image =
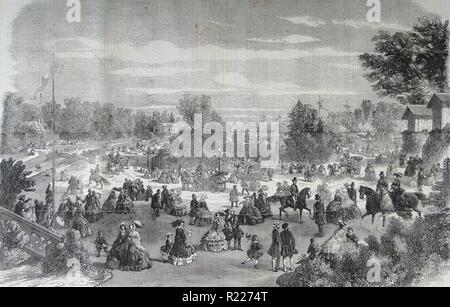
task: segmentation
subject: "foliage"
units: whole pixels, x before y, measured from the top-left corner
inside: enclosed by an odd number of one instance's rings
[[[442,221],[442,217],[437,215],[418,220],[412,224],[399,219],[392,219],[380,241],[374,236],[369,236],[364,243],[357,245],[343,241],[333,256],[335,260],[332,266],[326,258],[320,257],[313,261],[303,257],[298,268],[292,273],[284,274],[276,281],[280,286],[309,287],[360,287],[383,286],[388,287],[409,286],[419,283],[425,279],[436,277],[449,259],[449,240],[448,225]],[[377,259],[381,266],[381,279],[379,283],[369,283],[366,278],[369,271],[368,263],[370,259]]]
[[[197,114],[201,114],[203,123],[205,123],[213,121],[218,122],[222,122],[222,120],[217,112],[213,108],[211,101],[211,97],[206,95],[198,96],[185,95],[182,99],[179,100],[179,104],[177,108],[178,112],[182,115],[184,121],[192,126],[193,126],[194,122],[194,116]]]
[[[83,246],[81,242],[81,234],[77,231],[71,230],[66,233],[65,242],[55,245],[47,245],[46,254],[43,264],[43,272],[46,274],[66,274],[70,268],[68,265],[69,260],[73,258],[79,260],[81,273],[87,276],[93,273],[93,265],[88,252]]]
[[[0,267],[7,269],[23,265],[31,258],[30,255],[23,251],[22,249],[30,240],[29,236],[25,232],[21,230],[20,226],[14,221],[4,221],[0,223]]]
[[[402,148],[402,152],[407,154],[410,155],[414,155],[421,154],[423,145],[425,144],[427,137],[427,133],[418,132],[418,133],[414,132],[404,131],[402,134],[403,143]]]
[[[16,161],[11,158],[7,160],[2,160],[0,164],[0,204],[6,208],[10,210],[14,210],[15,201],[18,195],[25,191],[32,191],[35,184],[34,180],[27,177],[32,173],[29,171],[25,171],[25,165],[20,161]]]
[[[393,103],[379,102],[376,107],[372,124],[374,128],[378,135],[383,135],[385,136],[398,130],[397,121],[401,118],[404,111],[404,107],[397,103]]]
[[[431,164],[435,163],[439,163],[444,157],[448,150],[450,142],[450,123],[441,130],[435,129],[431,131],[427,140],[423,148],[423,156],[424,160]]]
[[[446,63],[448,51],[448,21],[444,22],[438,18],[431,18],[422,17],[414,27],[412,32],[399,32],[392,34],[386,31],[380,31],[373,39],[375,46],[373,53],[366,53],[360,56],[360,60],[364,68],[369,71],[365,76],[372,84],[372,88],[383,97],[387,96],[399,99],[401,103],[424,104],[432,92],[438,91],[442,92],[447,84]]]
[[[23,103],[23,99],[20,97],[18,97],[16,93],[7,92],[3,99],[3,110],[1,128],[1,142],[0,147],[1,153],[7,153],[11,146],[11,135],[13,134],[15,126],[18,124],[19,120],[14,114],[16,113],[19,107]]]
[[[287,144],[287,150],[290,158],[299,161],[307,161],[313,163],[323,163],[329,160],[333,152],[335,138],[331,132],[326,131],[321,120],[318,115],[318,111],[311,106],[304,104],[299,100],[289,115],[290,119]]]

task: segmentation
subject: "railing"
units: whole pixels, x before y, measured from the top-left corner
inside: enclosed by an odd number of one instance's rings
[[[23,248],[26,251],[33,255],[41,258],[45,257],[45,252],[47,245],[60,243],[63,241],[61,236],[35,223],[33,223],[10,211],[4,208],[0,207],[0,221],[14,221],[18,223],[22,230],[29,236],[30,240]]]

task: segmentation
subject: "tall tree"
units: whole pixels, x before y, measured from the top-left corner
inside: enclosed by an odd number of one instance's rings
[[[201,114],[202,116],[203,123],[212,122],[210,121],[222,122],[220,116],[213,108],[210,96],[205,95],[199,96],[195,96],[185,95],[179,102],[177,109],[182,116],[185,122],[191,125],[194,123],[194,118],[196,114]]]
[[[325,163],[333,153],[333,138],[330,132],[325,131],[322,121],[318,115],[318,111],[311,106],[304,104],[299,100],[290,114],[290,123],[288,129],[287,151],[290,158],[300,161],[315,163]]]
[[[434,91],[444,91],[447,84],[446,63],[448,55],[448,21],[443,22],[440,18],[430,18],[422,17],[410,32],[399,32],[392,34],[386,31],[380,31],[373,39],[375,46],[374,53],[366,53],[360,56],[361,65],[369,72],[364,75],[372,85],[373,89],[382,97],[390,97],[398,99],[401,103],[424,104]]]
[[[25,166],[21,161],[17,161],[11,158],[7,160],[2,160],[0,164],[0,205],[10,210],[14,210],[15,200],[19,194],[25,191],[34,191],[33,186],[34,188],[35,182],[31,179],[27,177],[32,173],[29,171],[25,171]]]

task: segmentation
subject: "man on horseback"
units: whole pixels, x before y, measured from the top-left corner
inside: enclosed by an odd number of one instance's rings
[[[380,178],[377,183],[376,189],[377,193],[381,196],[389,189],[389,184],[387,180],[385,178],[385,174],[382,170],[379,175]]]
[[[297,178],[294,177],[292,181],[293,182],[289,189],[290,195],[293,201],[294,206],[294,210],[298,209],[297,208],[296,204],[298,199],[299,189],[297,185]]]

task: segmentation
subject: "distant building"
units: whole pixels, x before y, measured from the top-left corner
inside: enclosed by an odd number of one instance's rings
[[[408,132],[422,132],[431,130],[433,126],[432,117],[432,110],[427,108],[427,106],[423,105],[408,105],[403,116],[402,115],[402,120],[406,120],[408,122],[407,129]]]
[[[152,132],[157,135],[162,136],[166,135],[167,136],[172,135],[174,134],[173,123],[156,123],[152,128]]]
[[[448,124],[450,124],[450,93],[435,93],[431,98],[429,102],[427,108],[432,110],[432,129],[442,129]]]

